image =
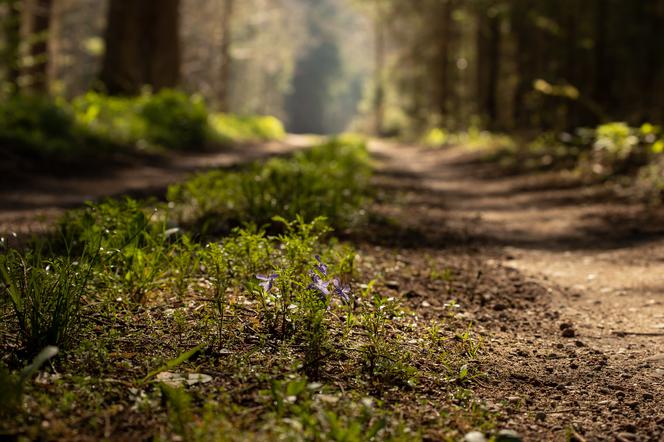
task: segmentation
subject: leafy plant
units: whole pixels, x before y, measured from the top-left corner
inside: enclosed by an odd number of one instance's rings
[[[214,113],[209,115],[209,124],[210,138],[214,141],[221,143],[257,141],[278,140],[285,137],[285,130],[282,124],[277,118],[270,116],[240,116],[229,114]]]
[[[149,214],[142,204],[130,198],[121,201],[111,200],[98,204],[90,204],[84,209],[67,213],[60,223],[60,235],[75,245],[100,244],[100,252],[96,276],[107,288],[116,289],[127,295],[133,302],[141,302],[145,294],[154,284],[157,276],[163,269],[166,258],[168,236],[164,219],[157,219],[158,210]]]
[[[68,257],[45,258],[40,249],[30,250],[24,253],[12,248],[0,256],[0,276],[2,284],[2,297],[8,299],[14,312],[23,348],[29,353],[34,354],[48,345],[54,345],[64,348],[71,344],[81,323],[80,313],[81,301],[85,293],[92,271],[92,267],[97,255],[91,255],[87,247],[82,256],[76,260]]]
[[[47,346],[36,355],[31,364],[26,367],[17,375],[11,373],[4,365],[0,364],[0,412],[7,411],[11,411],[19,405],[22,397],[24,384],[36,371],[40,369],[42,365],[58,353],[58,348],[54,346]]]
[[[273,159],[263,164],[256,163],[246,170],[238,172],[226,172],[216,171],[200,174],[183,184],[171,186],[168,191],[168,199],[177,208],[175,214],[179,222],[194,223],[205,232],[224,231],[236,225],[252,222],[258,225],[270,224],[275,216],[291,220],[300,215],[306,222],[324,216],[333,227],[344,228],[352,225],[362,219],[365,214],[362,206],[368,192],[368,181],[370,170],[366,148],[361,141],[340,139],[296,154],[290,159]]]
[[[200,96],[188,96],[181,92],[168,89],[162,89],[156,94],[147,96],[143,105],[140,109],[140,115],[146,123],[145,137],[149,142],[170,148],[179,149],[199,149],[204,145],[206,138],[208,111],[203,100]]]

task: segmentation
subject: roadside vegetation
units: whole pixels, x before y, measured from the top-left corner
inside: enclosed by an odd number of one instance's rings
[[[611,181],[632,189],[638,197],[645,198],[652,202],[661,202],[664,195],[664,134],[660,126],[645,123],[638,127],[632,127],[623,122],[614,122],[600,125],[595,128],[579,128],[572,132],[555,133],[551,132],[542,133],[532,140],[522,140],[515,137],[478,130],[458,133],[448,133],[440,129],[432,129],[424,136],[422,142],[428,147],[442,147],[462,144],[472,148],[486,151],[485,160],[498,164],[505,171],[520,172],[539,171],[555,169],[572,171],[581,179],[588,180]]]
[[[493,429],[491,414],[474,400],[468,388],[478,375],[481,341],[467,322],[455,316],[453,305],[441,319],[426,319],[380,289],[381,276],[351,245],[335,239],[335,234],[366,227],[371,167],[363,140],[344,136],[287,159],[274,159],[231,172],[207,171],[169,189],[167,202],[111,200],[66,213],[51,236],[32,239],[27,246],[17,247],[14,238],[3,238],[0,258],[2,338],[2,434],[19,434],[27,438],[93,439],[121,435],[168,440],[264,440],[282,437],[292,440],[420,440],[427,435],[451,439],[472,428]],[[418,405],[427,400],[442,401],[435,420]]]
[[[30,95],[15,96],[0,103],[0,144],[12,155],[36,160],[61,161],[106,157],[116,153],[146,152],[157,153],[167,150],[204,150],[239,143],[282,139],[285,135],[283,127],[276,118],[264,116],[236,116],[210,112],[201,96],[189,96],[173,89],[164,89],[156,93],[145,92],[137,97],[118,97],[89,92],[70,101]]]

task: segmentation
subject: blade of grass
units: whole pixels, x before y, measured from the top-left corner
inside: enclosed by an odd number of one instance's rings
[[[172,369],[185,362],[195,355],[197,353],[206,347],[206,344],[203,343],[181,354],[177,357],[168,361],[163,365],[156,369],[148,373],[146,377],[142,379],[143,384],[151,378],[164,371]]]

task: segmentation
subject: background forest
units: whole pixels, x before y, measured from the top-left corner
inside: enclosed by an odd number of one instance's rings
[[[349,129],[373,130],[386,134],[414,134],[437,126],[460,131],[471,126],[496,130],[537,129],[567,130],[612,121],[626,121],[632,125],[663,121],[664,40],[657,37],[664,24],[664,2],[615,0],[572,1],[526,0],[181,0],[132,2],[93,0],[2,0],[2,95],[31,90],[72,99],[92,89],[112,94],[137,94],[145,84],[153,88],[174,87],[203,96],[212,109],[242,114],[271,114],[286,122],[288,130],[299,132],[334,133]]]

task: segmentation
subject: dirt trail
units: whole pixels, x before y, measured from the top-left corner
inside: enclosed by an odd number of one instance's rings
[[[530,305],[501,314],[508,326],[485,324],[490,335],[494,336],[488,347],[496,363],[489,373],[497,379],[483,391],[493,402],[514,402],[513,407],[502,408],[510,418],[504,423],[518,428],[530,440],[564,440],[573,430],[591,440],[664,440],[664,227],[662,214],[606,195],[606,187],[582,187],[554,172],[515,176],[500,176],[494,167],[478,161],[478,156],[463,149],[429,150],[374,141],[370,148],[381,161],[382,174],[391,177],[386,181],[400,192],[407,215],[400,218],[415,228],[428,229],[440,248],[453,247],[455,242],[479,248],[479,254],[488,267],[518,270],[528,282],[537,284],[548,294]],[[569,324],[575,336],[565,338],[560,327]],[[495,316],[505,307],[498,306],[486,317]]]
[[[139,161],[135,164],[108,168],[104,170],[63,171],[57,177],[48,175],[21,177],[22,181],[4,183],[0,188],[0,234],[15,232],[20,234],[41,232],[66,209],[79,206],[87,201],[95,201],[105,197],[127,195],[136,197],[161,196],[168,185],[182,180],[191,173],[206,169],[232,166],[268,156],[284,154],[292,151],[310,146],[315,142],[311,136],[289,135],[285,140],[251,145],[244,145],[218,152],[204,153],[171,153],[147,162]]]

